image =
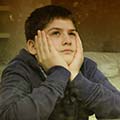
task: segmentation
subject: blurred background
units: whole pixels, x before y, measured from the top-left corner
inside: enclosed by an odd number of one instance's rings
[[[85,53],[85,56],[87,56],[91,58],[97,62],[99,68],[109,79],[119,90],[120,88],[120,1],[118,0],[26,0],[0,0],[0,73],[1,73],[4,67],[5,67],[9,60],[13,58],[19,51],[19,50],[25,46],[24,25],[25,20],[34,9],[45,5],[52,4],[56,4],[61,5],[73,11],[77,20],[78,28],[82,40]],[[95,119],[92,115],[91,120]]]
[[[25,42],[24,31],[24,21],[31,11],[38,7],[50,4],[58,4],[66,7],[75,13],[76,18],[78,22],[78,26],[79,30],[82,40],[85,52],[86,51],[109,52],[120,52],[120,1],[118,0],[67,0],[59,0],[61,1],[55,0],[31,0],[27,1],[23,0],[0,0],[0,64],[3,64],[7,62],[23,47],[24,47]]]

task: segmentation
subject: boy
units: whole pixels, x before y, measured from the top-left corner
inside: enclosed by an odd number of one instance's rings
[[[71,12],[65,8],[58,6],[50,5],[39,8],[32,12],[30,16],[27,19],[25,23],[26,48],[21,50],[19,54],[10,62],[3,72],[1,85],[0,92],[0,120],[81,120],[88,120],[90,115],[95,114],[98,119],[108,119],[120,118],[120,93],[111,85],[107,79],[97,68],[97,64],[88,58],[84,58],[82,45],[73,16]]]

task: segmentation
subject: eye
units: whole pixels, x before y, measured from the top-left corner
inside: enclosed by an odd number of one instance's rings
[[[70,32],[69,35],[75,37],[76,37],[76,33],[72,32]]]
[[[69,33],[69,35],[75,35],[75,33]]]
[[[51,34],[51,35],[56,36],[60,36],[60,32],[58,31],[53,31]]]

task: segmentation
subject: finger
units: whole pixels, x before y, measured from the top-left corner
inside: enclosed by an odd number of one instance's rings
[[[47,55],[48,55],[46,51],[45,37],[43,33],[43,32],[38,30],[38,40],[40,47],[41,59],[44,61],[45,60]]]
[[[49,52],[51,52],[51,42],[49,36],[50,35],[45,36],[47,37],[47,40]]]
[[[80,38],[79,34],[77,34],[77,52],[78,50],[77,54],[79,54],[78,57],[80,54],[81,64],[83,62],[84,58],[83,49],[82,42]]]
[[[79,34],[77,34],[76,41],[77,51],[82,52],[83,52],[83,48],[81,40]]]
[[[40,52],[41,59],[42,59],[44,54],[43,45],[43,40],[42,35],[40,30],[38,30],[37,34],[37,38],[38,48]]]
[[[47,36],[48,45],[49,47],[48,48],[50,52],[55,52],[56,50],[54,46],[53,45],[52,41],[50,40],[48,34]]]
[[[44,52],[47,56],[49,53],[49,46],[47,37],[44,31],[41,32],[42,36],[42,40]]]
[[[39,43],[37,35],[35,35],[35,41],[36,51],[37,53],[35,57],[36,57],[39,63],[41,63],[41,58],[40,45],[39,44],[41,43]]]

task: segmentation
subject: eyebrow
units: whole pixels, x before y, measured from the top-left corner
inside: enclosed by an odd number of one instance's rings
[[[52,27],[54,28],[49,29],[48,32],[52,30],[62,30],[62,28]],[[69,31],[77,31],[74,27],[73,29],[69,29]]]

